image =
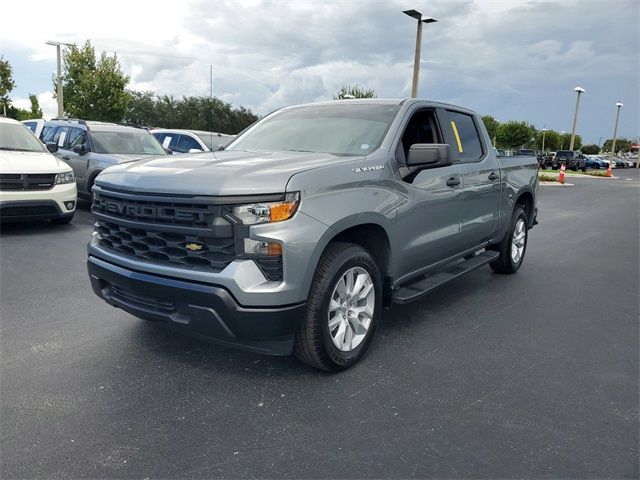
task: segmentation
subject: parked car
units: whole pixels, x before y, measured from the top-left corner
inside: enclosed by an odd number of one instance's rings
[[[575,171],[579,170],[586,171],[586,163],[584,155],[581,151],[577,150],[576,151],[566,150],[558,150],[555,155],[551,165],[553,169],[558,169],[563,164],[565,164],[566,168]]]
[[[45,143],[55,143],[58,147],[57,156],[66,162],[73,168],[76,178],[79,197],[90,197],[93,184],[98,174],[107,167],[136,159],[160,156],[166,156],[167,152],[163,149],[154,136],[144,129],[108,123],[79,120],[64,119],[46,122],[42,134],[42,138]]]
[[[46,121],[43,119],[28,119],[21,122],[28,127],[36,136],[36,137],[40,138],[43,129]]]
[[[608,168],[608,164],[607,164],[601,160],[598,156],[594,155],[585,155],[585,157],[586,165],[587,169],[606,169]]]
[[[107,302],[141,318],[164,322],[177,330],[227,345],[234,345],[257,352],[284,355],[294,352],[302,361],[325,370],[343,370],[358,361],[369,347],[385,305],[407,303],[463,274],[488,263],[498,273],[514,273],[520,268],[526,251],[529,228],[536,224],[538,182],[536,157],[497,157],[480,116],[465,108],[415,99],[401,100],[338,100],[285,108],[267,115],[213,157],[196,154],[161,161],[138,161],[111,167],[96,178],[92,211],[96,225],[88,249],[89,278],[95,293]]]
[[[149,132],[161,143],[163,147],[177,153],[195,153],[216,150],[220,147],[229,143],[235,136],[220,133],[195,130],[169,129],[154,129]]]
[[[45,147],[28,127],[12,119],[0,117],[0,220],[4,222],[24,220],[50,220],[56,223],[69,223],[72,219],[76,208],[77,192],[73,171],[69,166],[49,152],[57,150],[53,143]]]

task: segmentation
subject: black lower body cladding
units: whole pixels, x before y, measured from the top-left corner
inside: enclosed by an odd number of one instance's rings
[[[175,330],[213,342],[265,354],[288,355],[292,352],[294,335],[299,322],[305,317],[306,303],[274,307],[261,308],[241,306],[227,290],[219,286],[186,281],[129,270],[91,256],[88,261],[88,270],[94,292],[108,303],[122,309],[135,316],[148,320],[163,322]]]

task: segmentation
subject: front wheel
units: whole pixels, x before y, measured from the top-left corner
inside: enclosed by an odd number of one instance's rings
[[[294,349],[294,353],[301,361],[317,368],[329,371],[339,371],[350,367],[360,360],[370,345],[381,316],[382,306],[382,288],[381,275],[375,262],[368,251],[352,243],[331,243],[322,255],[313,278],[308,301],[307,313],[296,334]]]
[[[526,213],[521,205],[517,205],[513,213],[509,229],[503,240],[498,244],[490,248],[499,252],[499,257],[488,265],[497,273],[510,274],[515,273],[521,266],[526,250],[528,235],[528,221]]]

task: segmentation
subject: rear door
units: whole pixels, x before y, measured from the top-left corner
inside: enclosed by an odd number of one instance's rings
[[[446,142],[451,145],[452,154],[457,160],[461,181],[461,193],[460,230],[463,249],[469,249],[480,245],[490,239],[498,224],[498,218],[501,184],[499,164],[493,151],[489,148],[483,136],[481,126],[477,124],[479,118],[467,112],[451,109],[445,109],[442,114],[446,117],[446,123],[443,129]]]
[[[459,218],[460,206],[459,166],[453,165],[423,170],[412,180],[398,179],[399,194],[407,199],[398,209],[397,223],[394,227],[403,242],[395,247],[400,249],[397,277],[399,278],[416,273],[460,252]],[[440,126],[433,108],[414,108],[407,119],[395,151],[396,162],[400,168],[404,165],[410,146],[414,144],[444,143]]]

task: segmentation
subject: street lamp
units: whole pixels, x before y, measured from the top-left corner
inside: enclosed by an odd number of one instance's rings
[[[579,106],[580,96],[583,92],[584,94],[586,90],[579,86],[574,88],[574,91],[577,92],[577,98],[575,112],[574,116],[572,132],[571,137],[569,150],[573,151],[574,147],[575,135]]]
[[[619,100],[616,104],[617,110],[616,119],[613,136],[611,154],[612,152],[612,157],[615,156],[615,148],[616,142],[619,117],[620,109],[624,106]]]
[[[57,99],[58,111],[57,118],[63,118],[64,114],[63,103],[63,94],[61,74],[61,46],[75,46],[75,44],[65,43],[61,42],[47,41],[46,44],[49,45],[56,46],[57,52]]]
[[[543,135],[542,140],[542,147],[541,149],[544,154],[545,148],[545,137],[547,129],[543,127],[542,131]]]
[[[422,23],[433,23],[438,21],[430,17],[422,18],[422,14],[415,10],[407,10],[402,12],[417,20],[417,29],[415,54],[412,89],[412,98],[416,98],[418,91],[419,70],[421,51]]]
[[[564,144],[564,137],[566,134],[566,132],[565,131],[561,131],[561,146],[560,150],[563,150]]]

